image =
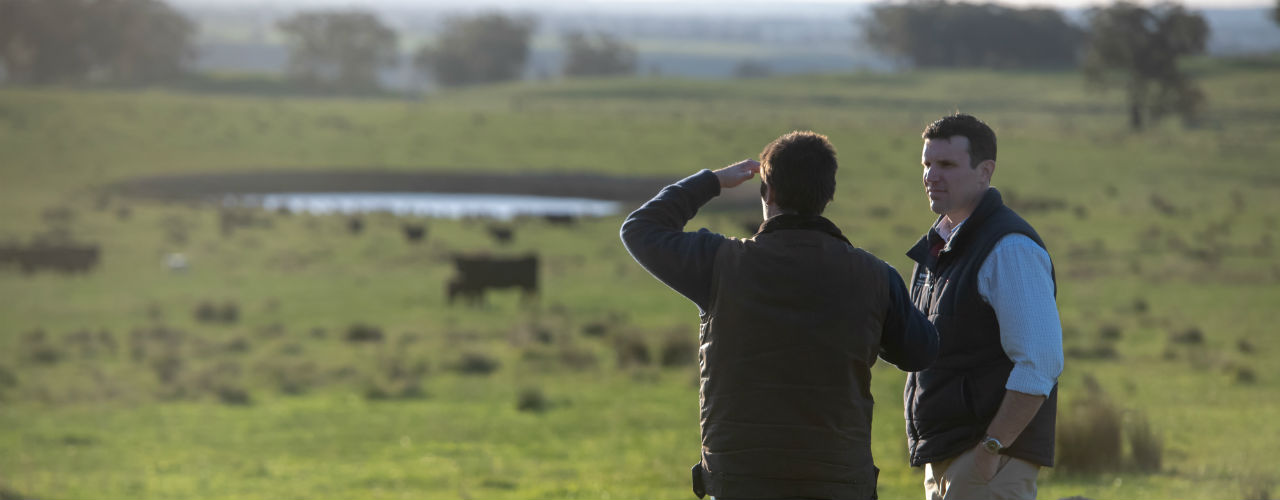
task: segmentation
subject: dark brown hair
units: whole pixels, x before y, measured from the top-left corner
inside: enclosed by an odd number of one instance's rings
[[[777,197],[776,204],[784,210],[792,210],[804,215],[820,215],[834,196],[836,183],[835,176],[837,169],[836,152],[826,136],[809,131],[794,131],[780,137],[765,147],[761,155],[761,172],[763,182],[772,187]]]
[[[996,159],[997,146],[995,133],[989,126],[972,115],[957,113],[942,118],[928,125],[922,133],[922,139],[949,139],[955,136],[962,136],[967,138],[969,142],[968,152],[970,156],[970,167],[974,168],[983,161]]]

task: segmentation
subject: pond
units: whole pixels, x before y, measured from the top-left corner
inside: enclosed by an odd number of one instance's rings
[[[597,217],[617,214],[620,209],[620,202],[583,198],[504,194],[406,192],[308,192],[304,193],[269,193],[245,195],[230,195],[223,199],[227,205],[260,207],[267,210],[286,210],[297,213],[326,214],[344,214],[374,212],[388,212],[392,214],[441,218],[483,217],[508,220],[520,216],[550,216]]]

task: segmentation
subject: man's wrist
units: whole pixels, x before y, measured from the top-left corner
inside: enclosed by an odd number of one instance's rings
[[[998,455],[1005,447],[1001,440],[987,434],[979,444],[979,447],[986,452],[993,455]]]
[[[714,171],[707,169],[703,169],[681,181],[688,189],[702,197],[709,199],[718,196],[721,192],[722,188],[720,178]]]

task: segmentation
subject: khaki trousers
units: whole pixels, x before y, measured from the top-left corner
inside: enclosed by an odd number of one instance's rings
[[[972,448],[957,457],[937,463],[926,463],[924,481],[926,500],[974,500],[989,499],[1012,500],[1034,500],[1036,496],[1036,479],[1040,466],[1024,460],[1001,455],[996,475],[988,482],[977,476],[973,455],[978,451]]]

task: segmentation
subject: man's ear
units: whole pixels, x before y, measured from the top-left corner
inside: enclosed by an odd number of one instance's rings
[[[772,185],[765,184],[765,189],[762,195],[763,201],[767,204],[776,204],[776,192]]]
[[[995,160],[989,159],[980,163],[977,167],[979,170],[980,177],[987,186],[990,186],[992,177],[996,166]]]

